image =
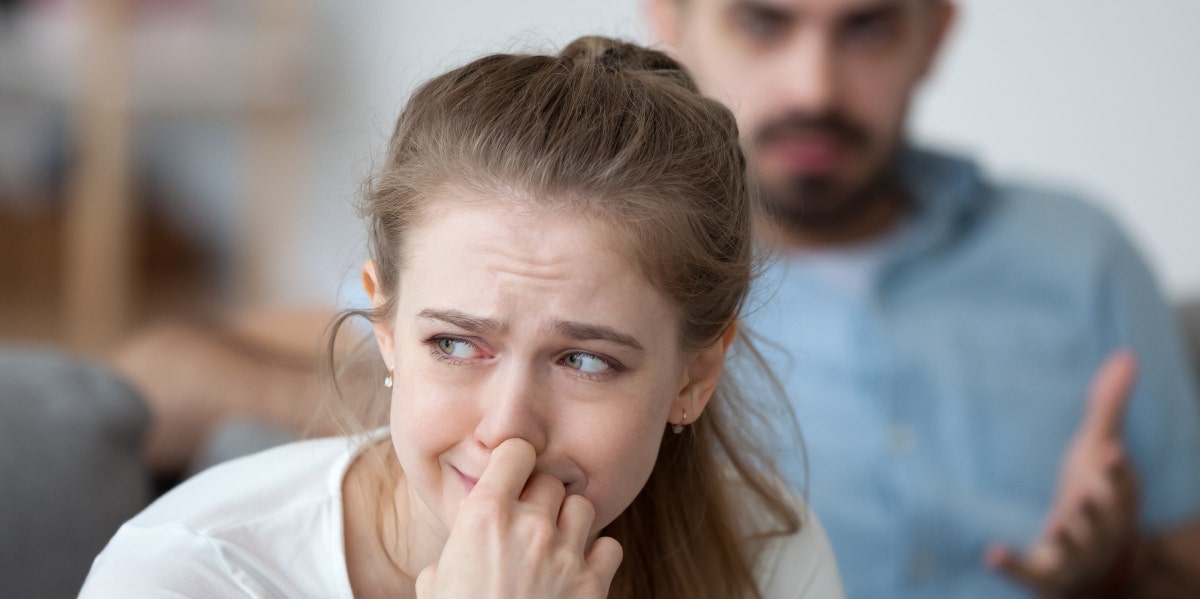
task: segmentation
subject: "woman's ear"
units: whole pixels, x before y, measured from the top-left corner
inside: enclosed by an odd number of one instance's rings
[[[374,336],[382,358],[389,371],[395,370],[394,328],[391,315],[386,318],[374,320],[372,324]],[[377,264],[372,260],[366,260],[362,268],[362,282],[364,290],[370,300],[373,312],[378,315],[388,300],[381,289],[380,280]]]
[[[738,329],[737,321],[733,321],[719,339],[706,348],[692,355],[685,369],[679,392],[672,405],[669,418],[672,423],[686,425],[695,422],[703,412],[713,395],[721,377],[728,349],[736,337]]]

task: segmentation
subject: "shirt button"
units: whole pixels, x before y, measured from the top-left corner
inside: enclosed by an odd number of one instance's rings
[[[936,561],[933,555],[928,553],[919,553],[913,557],[910,566],[913,580],[918,582],[928,580],[934,575],[937,567]]]
[[[911,452],[915,443],[915,433],[911,426],[897,424],[890,427],[889,434],[889,445],[894,453],[903,454]]]

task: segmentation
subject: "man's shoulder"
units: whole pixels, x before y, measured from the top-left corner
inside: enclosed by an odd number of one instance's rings
[[[1047,185],[1006,179],[990,185],[989,200],[981,218],[981,232],[992,231],[1003,245],[1019,247],[1024,255],[1037,256],[1040,260],[1061,261],[1073,267],[1098,266],[1114,257],[1116,252],[1133,252],[1133,245],[1117,221],[1103,206],[1084,194]]]
[[[1110,215],[1091,195],[1056,183],[1011,177],[996,177],[987,172],[986,168],[968,155],[922,148],[909,151],[909,168],[916,171],[915,182],[920,191],[931,193],[948,193],[962,195],[957,203],[976,209],[1001,208],[992,215],[1034,223],[1046,223],[1059,229],[1064,226],[1101,235],[1119,234],[1119,229]]]
[[[948,236],[948,243],[934,245],[941,251],[921,255],[933,259],[939,277],[962,275],[976,282],[980,272],[997,273],[991,280],[998,284],[1032,283],[1054,285],[1060,290],[1094,288],[1098,279],[1110,277],[1115,269],[1144,263],[1134,244],[1104,207],[1084,194],[1056,185],[1010,178],[994,178],[969,158],[926,150],[915,150],[909,153],[914,194],[926,208],[917,220],[949,224],[945,227],[916,227],[916,231]]]
[[[1018,179],[1001,179],[991,182],[990,191],[995,200],[1009,209],[1011,216],[1047,223],[1058,228],[1066,226],[1105,235],[1117,234],[1118,229],[1112,216],[1088,194],[1062,187],[1039,182],[1031,182]]]
[[[921,151],[918,158],[927,170],[943,173],[937,177],[943,187],[954,186],[949,194],[957,194],[961,197],[943,202],[958,206],[964,216],[961,227],[966,239],[995,244],[1007,249],[1020,248],[1022,254],[1040,255],[1049,260],[1059,257],[1071,261],[1098,257],[1129,246],[1128,238],[1112,215],[1090,195],[1061,185],[1012,177],[993,177],[969,157],[931,151]]]

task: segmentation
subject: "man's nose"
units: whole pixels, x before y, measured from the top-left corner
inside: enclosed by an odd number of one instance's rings
[[[507,439],[520,438],[530,443],[538,454],[542,453],[546,444],[545,416],[544,412],[545,404],[542,395],[546,386],[544,382],[538,383],[536,369],[512,363],[497,370],[488,382],[480,399],[480,419],[475,431],[475,439],[490,451]]]
[[[834,41],[814,32],[808,35],[801,35],[787,52],[781,53],[774,66],[772,76],[785,91],[793,111],[811,115],[825,114],[835,109],[840,91],[840,79],[837,54]]]

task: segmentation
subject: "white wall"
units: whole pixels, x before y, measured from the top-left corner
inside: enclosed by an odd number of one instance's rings
[[[1199,1],[1176,0],[962,0],[959,27],[943,63],[919,103],[912,128],[918,137],[977,154],[993,173],[1080,190],[1106,205],[1123,223],[1147,255],[1171,296],[1200,295],[1200,69]],[[374,0],[354,3],[324,3],[325,18],[337,21],[340,72],[329,83],[350,87],[313,133],[317,148],[314,188],[322,203],[310,216],[314,236],[333,240],[308,245],[309,259],[279,279],[298,289],[330,288],[328,275],[359,259],[359,225],[350,217],[347,204],[381,148],[399,107],[418,82],[479,54],[500,49],[551,48],[585,32],[645,39],[638,1],[458,0],[448,2]]]
[[[319,44],[337,55],[326,56],[322,87],[327,88],[327,107],[310,136],[315,148],[311,178],[313,193],[306,217],[309,234],[292,253],[297,259],[282,266],[271,284],[278,301],[303,302],[332,297],[339,279],[353,282],[353,271],[362,257],[362,228],[349,208],[361,182],[381,154],[402,103],[420,82],[487,52],[533,50],[550,51],[581,34],[596,33],[634,38],[639,36],[638,0],[588,1],[534,0],[454,0],[443,2],[408,0],[367,0],[351,3],[319,1],[325,39]]]
[[[917,112],[913,130],[921,137],[967,149],[981,158],[993,172],[1083,190],[1117,216],[1150,260],[1171,296],[1200,295],[1200,35],[1200,1],[1182,0],[962,0],[959,29]]]

